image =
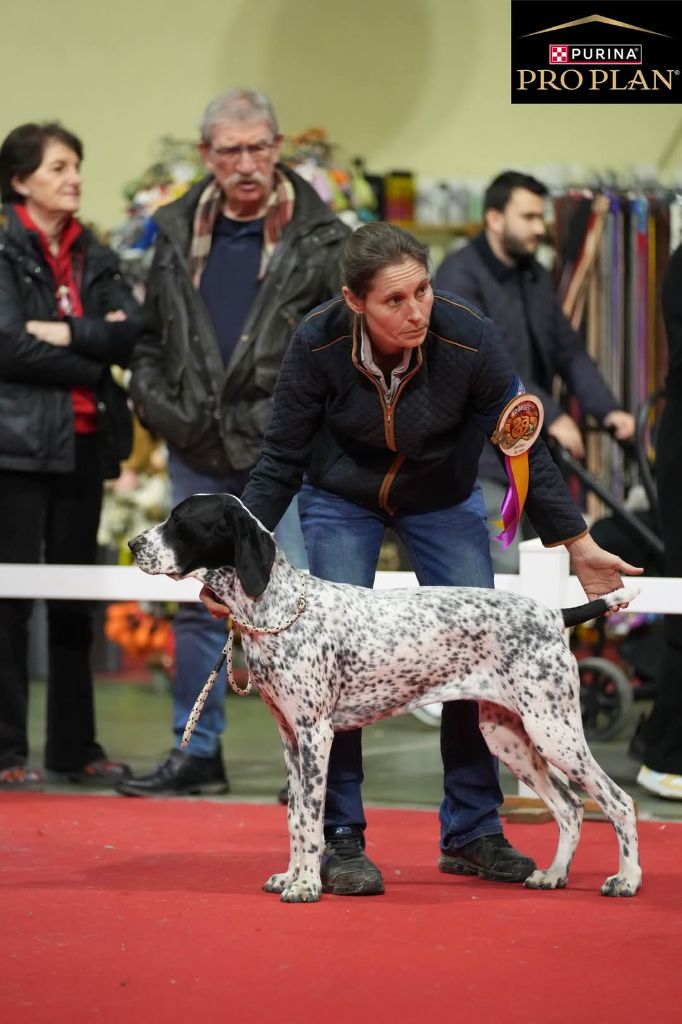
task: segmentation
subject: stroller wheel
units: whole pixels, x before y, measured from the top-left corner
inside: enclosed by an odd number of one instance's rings
[[[582,718],[585,734],[588,740],[606,740],[614,737],[627,723],[631,715],[634,701],[633,692],[627,675],[619,666],[604,658],[596,657],[588,657],[578,661],[580,681],[580,698]]]

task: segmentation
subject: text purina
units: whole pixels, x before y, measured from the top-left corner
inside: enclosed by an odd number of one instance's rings
[[[641,63],[642,57],[642,49],[640,45],[632,46],[572,45],[568,45],[566,49],[568,55],[566,60],[570,63],[616,63]],[[550,55],[554,47],[550,45]]]
[[[633,71],[616,68],[593,68],[583,71],[570,67],[560,72],[546,68],[534,70],[528,69],[517,69],[518,82],[517,91],[528,91],[532,89],[538,91],[575,91],[584,87],[589,91],[660,91],[665,90],[672,91],[674,78],[679,72],[674,69],[661,70],[653,69],[648,75],[641,69]]]

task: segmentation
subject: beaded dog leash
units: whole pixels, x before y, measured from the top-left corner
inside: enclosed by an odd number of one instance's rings
[[[234,679],[232,667],[232,656],[234,629],[235,625],[243,632],[254,634],[278,634],[290,627],[300,616],[307,606],[306,595],[307,574],[301,572],[301,594],[298,599],[295,614],[285,623],[275,627],[257,627],[241,622],[230,615],[228,619],[228,637],[219,658],[207,679],[193,707],[184,730],[180,746],[182,750],[187,747],[207,699],[214,685],[223,664],[227,662],[226,671],[229,687],[239,696],[245,696],[252,691],[252,682],[249,678],[244,688],[238,686]]]

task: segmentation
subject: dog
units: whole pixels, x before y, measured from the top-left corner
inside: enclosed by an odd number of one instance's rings
[[[560,839],[550,867],[533,871],[524,884],[533,889],[564,888],[582,824],[583,803],[554,769],[559,769],[597,801],[616,831],[619,849],[619,871],[606,879],[600,891],[607,896],[634,896],[641,886],[636,817],[632,799],[605,774],[588,749],[582,726],[577,662],[567,643],[564,629],[632,600],[638,588],[622,589],[573,610],[550,610],[529,597],[485,588],[426,587],[381,591],[325,581],[295,569],[263,525],[231,494],[192,495],[174,508],[166,520],[129,541],[137,566],[147,573],[199,579],[225,604],[241,630],[243,650],[250,678],[277,721],[283,744],[287,772],[290,858],[287,870],[270,876],[263,888],[287,902],[315,902],[321,896],[320,861],[324,847],[323,817],[328,759],[334,732],[356,728],[431,703],[456,699],[477,700],[480,708],[480,728],[492,753],[543,800],[557,823]]]

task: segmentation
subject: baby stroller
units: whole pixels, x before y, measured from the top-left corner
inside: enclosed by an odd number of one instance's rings
[[[655,679],[662,646],[663,617],[659,615],[625,613],[601,618],[574,630],[571,639],[571,647],[579,662],[581,710],[587,740],[608,740],[620,733],[631,720],[635,700],[652,700],[655,695]],[[649,507],[635,513],[615,499],[597,478],[560,446],[554,446],[554,456],[565,471],[572,473],[610,509],[612,514],[596,521],[590,531],[597,543],[633,564],[643,564],[647,575],[663,575],[663,545],[659,532],[657,501],[652,455],[654,444],[652,436],[655,411],[663,397],[663,391],[656,391],[647,398],[638,411],[636,432],[632,450],[625,453],[635,457],[637,477]]]

